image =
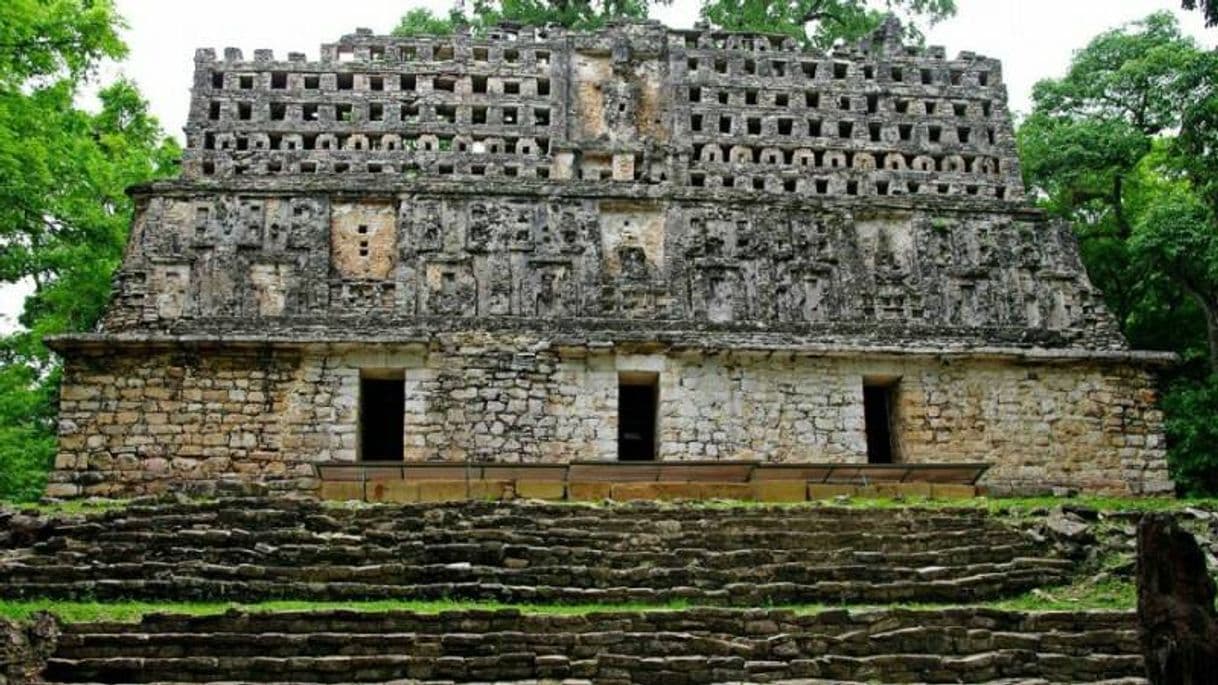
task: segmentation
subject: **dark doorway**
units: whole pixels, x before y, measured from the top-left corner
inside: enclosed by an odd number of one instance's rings
[[[877,464],[891,464],[898,460],[894,443],[893,422],[897,383],[865,383],[863,388],[865,421],[868,458],[868,463]]]
[[[618,398],[619,418],[618,442],[619,446],[619,461],[648,461],[657,459],[656,434],[658,419],[658,374],[622,374],[619,378],[619,394]]]
[[[366,462],[391,461],[400,462],[403,458],[403,443],[405,392],[404,377],[395,378],[379,374],[374,377],[360,377],[360,459]]]

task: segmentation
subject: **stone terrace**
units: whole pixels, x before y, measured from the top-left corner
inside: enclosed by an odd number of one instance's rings
[[[311,501],[250,498],[201,503],[144,505],[52,526],[39,543],[8,549],[0,559],[0,595],[11,598],[31,597],[198,600],[452,598],[522,602],[607,603],[688,601],[703,605],[753,606],[823,602],[962,602],[1006,596],[1066,581],[1074,567],[1048,544],[976,510],[854,510],[843,508],[697,508],[643,504],[603,507],[526,503],[473,503],[338,508]]]
[[[1047,685],[1051,683],[1102,683],[1128,685],[1144,683],[1133,615],[1103,612],[1027,614],[971,609],[932,611],[825,612],[803,616],[790,611],[696,609],[676,612],[590,614],[586,616],[525,616],[516,611],[364,614],[353,612],[267,614],[232,613],[211,617],[150,616],[138,625],[101,623],[68,626],[44,674],[50,683],[263,682],[533,683],[608,684],[781,683],[807,685],[858,683],[988,683],[992,685]]]

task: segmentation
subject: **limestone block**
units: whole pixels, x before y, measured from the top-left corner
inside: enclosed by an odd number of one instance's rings
[[[469,493],[468,498],[474,500],[499,500],[507,498],[513,492],[512,481],[508,480],[472,480],[469,484]]]
[[[822,483],[810,483],[807,487],[809,500],[817,500],[830,499],[840,496],[854,496],[857,492],[857,486],[846,484]]]
[[[633,482],[629,483],[612,483],[611,498],[618,501],[640,500],[656,501],[661,500],[696,500],[701,498],[701,484],[695,483],[673,482]]]
[[[751,484],[747,483],[699,483],[699,494],[701,499],[721,499],[745,501],[751,501],[755,499],[755,493]]]
[[[928,483],[918,483],[876,483],[875,488],[881,497],[905,498],[906,497],[930,497],[932,492],[932,484]]]
[[[321,499],[331,501],[363,500],[363,488],[361,483],[352,481],[325,481],[321,483],[320,495]]]
[[[931,490],[932,497],[942,499],[960,499],[971,498],[977,496],[977,488],[971,485],[934,483]]]
[[[70,498],[78,496],[82,493],[79,485],[68,483],[51,483],[47,485],[46,496],[52,498]]]
[[[753,498],[758,501],[775,503],[788,502],[801,502],[807,499],[808,486],[803,480],[796,481],[757,481],[749,484],[753,492]]]
[[[467,499],[473,488],[463,480],[420,480],[413,483],[418,489],[418,501],[423,502],[462,501]]]
[[[564,499],[566,495],[566,488],[564,483],[560,481],[518,480],[515,483],[515,492],[517,497],[527,499],[558,500]]]
[[[576,501],[596,501],[609,499],[612,491],[612,484],[607,482],[601,482],[590,481],[586,482],[572,482],[568,483],[567,494],[569,500]]]
[[[419,501],[419,489],[416,483],[397,480],[383,480],[381,481],[369,481],[366,486],[367,500],[374,502],[392,502],[407,503]]]

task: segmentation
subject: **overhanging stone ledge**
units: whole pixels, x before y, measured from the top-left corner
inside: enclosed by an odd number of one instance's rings
[[[573,356],[619,351],[633,353],[690,352],[712,354],[728,351],[734,354],[795,357],[892,358],[936,359],[948,363],[954,360],[1005,361],[1015,363],[1060,365],[1084,363],[1146,367],[1167,367],[1179,362],[1178,354],[1162,351],[1025,348],[999,346],[909,347],[886,345],[860,345],[801,343],[793,344],[756,342],[745,345],[717,346],[709,339],[705,343],[616,341],[608,338],[556,336],[548,339],[545,346]],[[303,351],[314,350],[329,352],[380,347],[428,348],[440,342],[444,336],[426,334],[350,336],[319,336],[306,339],[277,335],[251,335],[229,336],[103,333],[52,335],[44,342],[57,353],[105,353],[120,348],[128,351],[221,350],[236,352],[267,350]]]

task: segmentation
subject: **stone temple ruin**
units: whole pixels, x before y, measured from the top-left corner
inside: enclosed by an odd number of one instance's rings
[[[999,62],[976,55],[904,46],[892,21],[860,45],[826,54],[804,50],[786,38],[626,22],[592,33],[505,27],[480,35],[398,38],[358,31],[322,48],[321,59],[198,50],[181,178],[131,189],[138,208],[111,304],[99,331],[52,340],[65,359],[58,457],[49,495],[134,494],[236,478],[301,492],[317,487],[316,464],[403,461],[543,463],[602,460],[920,463],[987,462],[987,485],[1010,490],[1056,485],[1124,494],[1170,491],[1152,372],[1169,357],[1129,350],[1082,268],[1073,236],[1025,199]]]

